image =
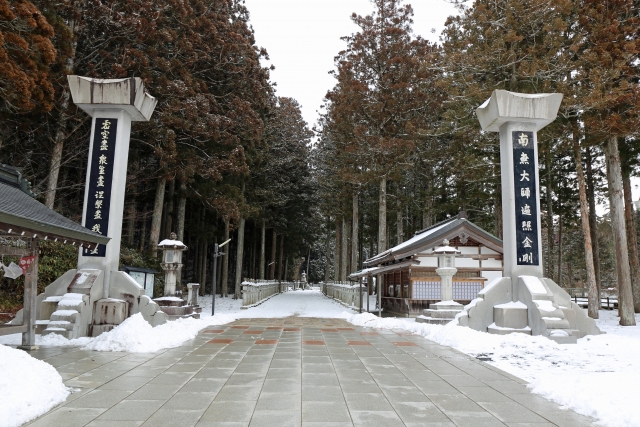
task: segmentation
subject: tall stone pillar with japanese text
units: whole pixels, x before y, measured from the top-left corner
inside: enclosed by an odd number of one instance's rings
[[[556,119],[563,94],[521,94],[497,89],[488,100],[476,111],[483,131],[499,132],[500,143],[504,259],[504,276],[512,278],[512,301],[518,301],[517,282],[518,276],[530,276],[543,277],[540,217],[540,199],[538,165],[538,149],[537,132]]]
[[[144,91],[144,85],[140,78],[114,79],[96,79],[77,76],[67,76],[74,103],[92,117],[92,122],[82,221],[85,227],[111,238],[107,245],[100,245],[95,249],[81,248],[78,263],[78,269],[96,269],[104,271],[104,282],[103,297],[108,298],[111,272],[118,270],[121,241],[131,121],[148,121],[154,111],[157,100]]]

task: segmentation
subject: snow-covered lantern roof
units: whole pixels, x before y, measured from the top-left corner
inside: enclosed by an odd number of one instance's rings
[[[173,231],[170,235],[170,239],[166,239],[162,241],[158,244],[158,249],[163,250],[163,263],[168,264],[181,264],[182,252],[189,248],[182,242],[177,240],[177,236]]]
[[[455,268],[455,258],[457,254],[460,254],[460,251],[450,246],[449,247],[449,242],[447,239],[443,239],[442,246],[432,251],[438,256],[438,268]]]

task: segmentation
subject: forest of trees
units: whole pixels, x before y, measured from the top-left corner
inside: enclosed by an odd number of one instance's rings
[[[371,14],[351,16],[358,30],[344,37],[345,49],[335,56],[335,86],[327,94],[318,124],[305,124],[295,99],[279,97],[262,62],[268,55],[255,39],[243,0],[104,0],[100,1],[0,0],[0,162],[21,167],[41,202],[79,222],[81,215],[91,119],[71,103],[65,75],[72,74],[104,78],[140,77],[159,104],[150,122],[132,126],[123,239],[125,262],[157,266],[155,246],[173,230],[188,245],[183,280],[203,283],[211,292],[213,244],[232,238],[218,272],[219,293],[237,295],[241,278],[294,278],[306,267],[312,280],[345,280],[366,258],[405,240],[415,232],[465,210],[472,221],[500,237],[502,232],[498,135],[481,132],[474,112],[497,88],[526,93],[557,92],[565,94],[558,119],[539,134],[544,273],[564,287],[588,287],[593,302],[598,288],[619,287],[623,321],[640,308],[640,271],[636,219],[631,202],[631,176],[635,176],[640,146],[638,138],[640,43],[640,4],[634,0],[489,0],[459,1],[459,14],[449,18],[437,44],[414,34],[410,0],[371,0]],[[596,216],[596,206],[612,206],[604,216]]]

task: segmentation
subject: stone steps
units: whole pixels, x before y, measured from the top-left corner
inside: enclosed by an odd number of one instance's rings
[[[438,303],[430,304],[428,309],[423,310],[423,315],[416,317],[415,321],[419,323],[424,323],[442,325],[446,324],[454,320],[457,314],[463,310],[464,306],[453,301],[442,301]]]

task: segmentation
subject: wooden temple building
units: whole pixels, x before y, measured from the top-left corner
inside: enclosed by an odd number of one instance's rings
[[[464,305],[477,297],[478,292],[491,281],[503,276],[503,248],[502,241],[468,220],[465,213],[461,212],[458,216],[439,223],[415,233],[414,237],[365,261],[363,270],[351,275],[351,279],[367,279],[368,284],[373,282],[369,278],[376,277],[378,283],[382,282],[383,291],[377,298],[383,310],[396,315],[413,317],[421,315],[431,304],[441,301],[441,280],[436,271],[438,260],[433,251],[442,245],[444,239],[449,240],[449,245],[461,251],[455,259],[456,273],[453,278],[453,300]]]

